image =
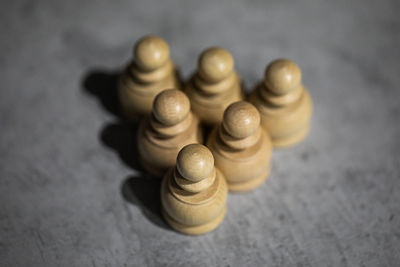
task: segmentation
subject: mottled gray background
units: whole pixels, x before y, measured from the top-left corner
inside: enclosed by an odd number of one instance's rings
[[[398,1],[226,1],[215,3],[211,1],[125,1],[1,1],[0,29],[0,266],[319,266],[400,266],[400,91],[400,29]],[[159,213],[158,183],[140,172],[134,148],[135,127],[120,122],[116,109],[114,89],[115,75],[130,59],[132,43],[147,33],[159,34],[169,42],[173,59],[180,67],[185,79],[195,69],[198,54],[209,45],[222,45],[233,53],[237,69],[250,89],[261,77],[265,66],[273,58],[286,57],[294,59],[303,70],[304,82],[311,92],[315,105],[312,130],[307,140],[294,148],[274,152],[270,178],[263,186],[246,194],[230,195],[226,220],[216,231],[200,237],[184,236],[171,231],[162,220]]]

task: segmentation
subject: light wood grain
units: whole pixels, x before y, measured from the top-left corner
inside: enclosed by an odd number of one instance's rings
[[[309,131],[312,109],[312,101],[310,95],[301,83],[301,71],[297,64],[292,61],[285,59],[277,59],[269,64],[266,69],[265,74],[264,81],[260,83],[249,97],[249,101],[255,105],[261,114],[261,124],[271,137],[274,147],[288,147],[297,144],[305,138]]]
[[[181,89],[181,84],[179,74],[170,58],[170,53],[168,44],[162,39],[156,36],[145,36],[137,42],[134,48],[134,58],[124,71],[119,80],[118,90],[121,107],[124,114],[127,119],[135,121],[142,115],[147,115],[151,114],[152,104],[155,96],[163,90],[173,88]]]
[[[207,145],[213,153],[216,165],[223,173],[227,180],[229,189],[233,191],[248,191],[262,184],[268,176],[270,169],[270,162],[272,145],[268,136],[260,125],[260,115],[256,108],[250,103],[244,101],[240,101],[232,104],[224,111],[223,122],[213,130],[207,142]]]
[[[176,164],[176,168],[171,169],[164,177],[161,190],[162,214],[169,225],[176,230],[184,234],[197,235],[206,233],[215,229],[222,221],[225,215],[226,210],[227,192],[227,186],[224,178],[222,174],[218,169],[214,167],[214,159],[212,154],[208,148],[199,144],[192,144],[184,147],[179,153]]]
[[[201,121],[207,124],[217,124],[222,121],[223,112],[228,105],[236,101],[243,99],[243,93],[240,79],[234,68],[234,61],[232,55],[225,49],[218,47],[212,47],[205,50],[199,57],[197,70],[190,80],[185,88],[185,91],[190,99],[193,112],[198,115]]]
[[[190,103],[188,98],[182,91],[175,89],[168,89],[158,94],[154,100],[152,116],[144,120],[141,124],[138,135],[137,140],[140,157],[141,162],[146,171],[153,175],[161,177],[167,169],[175,165],[176,158],[180,149],[188,144],[195,143],[203,143],[203,135],[198,118],[190,111]]]

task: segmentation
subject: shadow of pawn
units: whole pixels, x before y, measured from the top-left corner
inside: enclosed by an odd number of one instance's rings
[[[83,87],[85,91],[94,96],[98,98],[104,109],[113,115],[120,119],[123,119],[119,104],[118,95],[118,87],[117,89],[118,82],[119,72],[107,72],[99,70],[95,70],[88,73],[85,77],[83,81]]]
[[[161,198],[160,194],[161,184],[161,179],[151,179],[143,177],[131,176],[124,180],[121,186],[121,195],[123,196],[124,200],[139,207],[146,218],[151,222],[157,226],[161,227],[168,230],[172,230],[168,226],[164,221],[162,217],[161,210]]]
[[[160,190],[161,186],[161,179],[152,177],[144,171],[140,164],[137,142],[137,135],[139,123],[128,122],[124,120],[120,109],[117,86],[119,74],[116,72],[92,71],[84,78],[83,85],[84,91],[98,98],[103,108],[108,112],[118,118],[116,122],[108,124],[100,131],[99,138],[101,143],[116,152],[123,163],[127,166],[139,172],[144,175],[138,176],[131,176],[124,180],[120,187],[121,194],[124,200],[139,207],[146,218],[151,222],[160,227],[171,230],[162,219],[161,210]]]
[[[137,141],[137,136],[139,125],[139,123],[131,123],[120,121],[121,122],[112,123],[105,126],[102,130],[100,134],[100,139],[101,143],[110,148],[114,150],[118,155],[121,161],[127,166],[135,170],[145,173],[140,163],[139,159],[139,155]]]

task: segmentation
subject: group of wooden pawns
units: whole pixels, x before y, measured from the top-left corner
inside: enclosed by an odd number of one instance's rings
[[[308,133],[312,108],[311,96],[301,83],[301,72],[297,64],[287,59],[278,59],[267,65],[264,78],[248,96],[245,95],[240,78],[235,70],[233,56],[226,50],[219,47],[208,48],[199,56],[197,70],[186,84],[182,83],[177,69],[170,58],[169,45],[158,36],[145,36],[135,44],[133,61],[125,69],[119,80],[118,91],[121,108],[126,118],[135,121],[141,119],[137,140],[140,161],[144,169],[150,174],[163,179],[161,189],[162,214],[168,224],[177,231],[194,235],[206,233],[216,228],[222,221],[225,215],[228,189],[232,191],[248,191],[262,184],[269,174],[272,147],[288,147],[301,141]],[[204,141],[204,125],[213,130]]]

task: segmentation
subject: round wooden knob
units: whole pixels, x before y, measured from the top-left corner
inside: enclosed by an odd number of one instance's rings
[[[238,138],[245,138],[253,134],[258,128],[260,124],[260,116],[258,110],[251,104],[244,101],[240,101],[230,104],[224,113],[223,120],[223,126],[228,133],[232,136]]]
[[[145,36],[136,43],[134,50],[134,55],[135,61],[138,66],[144,70],[149,71],[155,70],[160,67],[168,61],[169,57],[169,49],[168,45],[164,40],[159,37],[155,36]]]
[[[165,125],[170,126],[174,125],[182,121],[189,114],[190,110],[190,102],[187,96],[181,91],[177,89],[169,89],[161,92],[156,96],[153,102],[153,114],[158,121]]]
[[[190,144],[181,149],[177,157],[177,168],[180,174],[186,179],[193,182],[198,182],[208,177],[211,173],[214,168],[214,158],[210,150],[206,146],[198,144]]]
[[[200,56],[198,63],[198,70],[201,77],[205,80],[211,82],[217,82],[222,80],[228,77],[231,72],[232,72],[234,67],[234,63],[232,55],[226,50],[222,48],[218,47],[213,47],[204,51]]]
[[[280,95],[285,94],[293,90],[299,86],[301,82],[301,71],[297,64],[291,60],[285,59],[277,59],[269,64],[266,69],[265,74],[264,81],[267,87],[273,92]]]

